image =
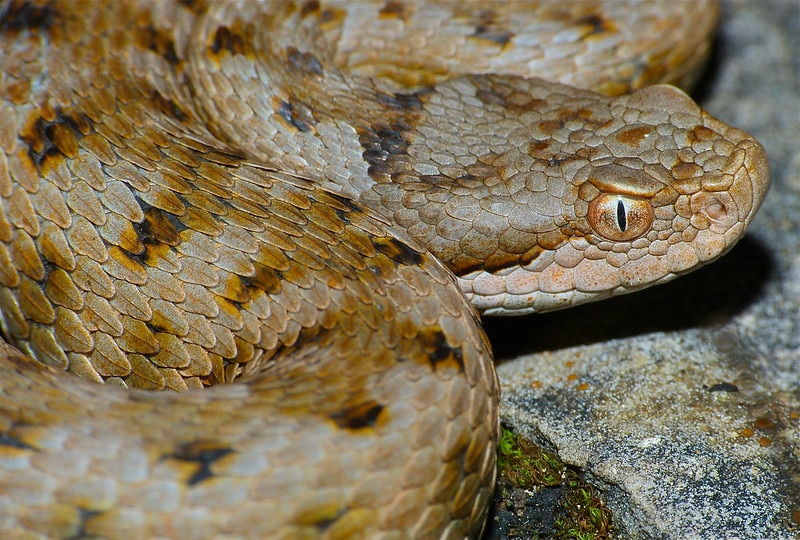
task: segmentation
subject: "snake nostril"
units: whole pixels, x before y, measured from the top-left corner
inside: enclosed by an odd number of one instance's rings
[[[704,210],[709,219],[716,222],[721,222],[725,220],[728,213],[728,209],[724,202],[716,198],[711,198],[705,206]]]

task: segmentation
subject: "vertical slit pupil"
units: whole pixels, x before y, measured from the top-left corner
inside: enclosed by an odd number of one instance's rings
[[[626,211],[625,206],[622,200],[618,199],[616,214],[617,212],[617,219],[619,227],[622,232],[625,232],[627,227]]]

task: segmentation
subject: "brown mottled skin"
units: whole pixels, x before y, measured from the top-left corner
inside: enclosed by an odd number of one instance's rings
[[[631,291],[670,279],[721,255],[741,237],[768,189],[765,151],[748,135],[708,116],[681,91],[658,82],[688,84],[702,63],[717,13],[712,3],[670,3],[619,13],[589,4],[501,5],[472,12],[469,4],[270,2],[266,6],[228,2],[12,2],[0,6],[0,320],[5,337],[0,362],[0,536],[63,538],[464,538],[480,533],[494,484],[499,387],[478,315],[543,311]],[[613,94],[634,93],[615,98],[536,78],[532,74]]]

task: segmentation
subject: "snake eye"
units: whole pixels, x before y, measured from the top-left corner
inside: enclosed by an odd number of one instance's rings
[[[630,241],[640,236],[649,230],[654,218],[654,210],[650,203],[646,200],[618,194],[602,193],[589,203],[588,219],[591,226],[598,234],[609,240],[616,241]]]

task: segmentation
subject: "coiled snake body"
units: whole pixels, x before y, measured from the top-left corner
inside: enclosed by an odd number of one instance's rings
[[[751,137],[712,118],[672,86],[652,86],[618,99],[522,75],[546,75],[616,94],[659,81],[688,82],[701,60],[714,19],[714,6],[701,3],[644,4],[615,16],[587,3],[542,5],[415,4],[393,0],[375,3],[268,2],[48,3],[13,1],[0,8],[0,304],[4,334],[23,354],[5,345],[0,370],[0,537],[241,538],[466,537],[480,532],[494,481],[498,386],[477,313],[508,314],[554,309],[660,283],[724,254],[742,234],[768,189],[768,170],[763,149]],[[632,30],[653,38],[650,44],[631,41]],[[691,11],[654,16],[671,7]],[[580,51],[600,55],[586,62]]]

